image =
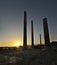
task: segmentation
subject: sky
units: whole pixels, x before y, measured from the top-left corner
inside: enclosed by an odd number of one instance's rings
[[[47,17],[48,23],[49,32],[50,38],[50,42],[55,41],[57,41],[57,0],[0,0],[0,46],[13,46],[17,43],[15,42],[19,42],[20,45],[24,44],[23,43],[23,29],[24,15],[24,11],[27,11],[27,44],[30,45],[31,45],[31,20],[33,20],[34,26],[34,42],[35,44],[39,44],[40,42],[40,33],[42,38],[42,43],[44,43],[44,39],[43,24],[43,18]]]

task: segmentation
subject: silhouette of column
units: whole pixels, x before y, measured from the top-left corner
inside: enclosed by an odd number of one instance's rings
[[[30,46],[34,47],[34,36],[33,25],[33,20],[31,20],[31,41],[32,45]]]
[[[23,39],[23,46],[26,50],[27,46],[27,13],[28,12],[24,11],[24,28]]]
[[[40,46],[42,42],[41,41],[41,33],[40,36]]]
[[[44,17],[43,22],[44,33],[45,45],[50,45],[49,33],[48,27],[47,18],[45,18]]]

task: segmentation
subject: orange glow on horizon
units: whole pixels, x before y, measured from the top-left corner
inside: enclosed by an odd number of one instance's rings
[[[15,47],[20,48],[18,47],[23,46],[23,42],[20,38],[19,40],[17,39],[10,39],[12,40],[8,40],[0,41],[0,47]],[[35,39],[34,45],[36,45],[40,44],[40,42],[36,40]],[[31,44],[31,40],[28,40],[27,43],[28,46],[32,45]],[[43,40],[42,43],[43,44],[44,44]]]
[[[12,40],[6,41],[8,40],[4,41],[1,41],[0,43],[0,47],[16,47],[23,46],[23,45],[22,41],[18,40]]]
[[[20,45],[19,44],[21,43],[17,42],[16,45],[17,49]]]
[[[17,41],[15,41],[14,44],[14,46],[18,48],[19,46],[23,46],[23,44],[21,42]]]

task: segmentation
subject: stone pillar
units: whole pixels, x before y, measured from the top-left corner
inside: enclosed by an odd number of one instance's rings
[[[28,12],[24,11],[24,27],[23,38],[23,46],[26,50],[27,46],[27,13]]]
[[[34,47],[34,35],[33,24],[33,20],[31,20],[31,44],[32,42],[31,47]]]
[[[44,34],[45,45],[50,45],[50,43],[49,32],[48,27],[47,18],[45,18],[44,17],[43,22]]]
[[[41,39],[41,33],[40,36],[40,46],[42,44]]]

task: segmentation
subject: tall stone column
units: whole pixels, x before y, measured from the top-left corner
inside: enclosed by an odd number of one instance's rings
[[[40,46],[42,44],[41,39],[41,33],[40,36]]]
[[[43,22],[44,34],[45,45],[50,45],[50,43],[49,32],[48,27],[47,18],[45,18],[44,17]]]
[[[32,45],[30,46],[34,47],[34,35],[33,24],[33,20],[31,20],[31,41]]]
[[[27,13],[28,12],[24,11],[24,27],[23,38],[23,46],[26,50],[27,46]]]

